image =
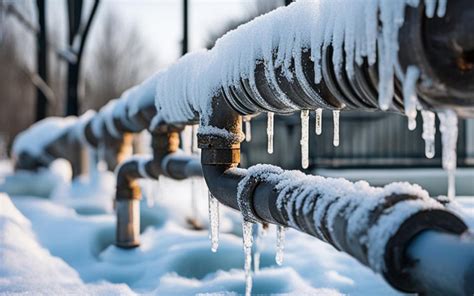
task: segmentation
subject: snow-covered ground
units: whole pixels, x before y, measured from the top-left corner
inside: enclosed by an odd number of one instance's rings
[[[212,254],[207,230],[193,230],[185,219],[193,217],[191,197],[193,191],[198,201],[198,217],[205,229],[207,222],[207,199],[205,185],[199,180],[181,182],[163,179],[158,183],[144,183],[144,194],[155,197],[142,201],[142,243],[140,247],[132,250],[117,249],[113,244],[115,227],[115,218],[111,211],[114,186],[113,173],[101,173],[93,177],[92,182],[85,178],[71,184],[58,175],[65,170],[42,172],[41,176],[20,176],[23,192],[28,192],[29,196],[21,195],[22,188],[16,188],[16,195],[0,194],[0,294],[27,293],[50,295],[72,294],[77,295],[125,295],[138,293],[164,295],[190,295],[211,293],[226,294],[244,294],[245,287],[240,215],[235,211],[221,207],[221,232],[218,251]],[[347,294],[356,295],[398,295],[382,278],[349,256],[310,236],[289,229],[286,236],[285,257],[282,267],[275,264],[275,229],[271,228],[263,239],[260,271],[255,273],[252,293],[256,294],[333,295]],[[45,188],[44,180],[54,180],[54,189],[49,198],[31,196],[32,189],[40,185]],[[470,225],[474,226],[474,199],[460,199],[463,206],[462,214]],[[8,166],[4,162],[0,166],[0,192],[2,187],[2,175],[11,173]],[[9,183],[16,178],[9,177]]]

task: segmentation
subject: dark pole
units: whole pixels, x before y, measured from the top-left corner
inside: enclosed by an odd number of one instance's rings
[[[290,4],[294,1],[292,0],[285,0],[285,6],[291,5]]]
[[[37,0],[38,16],[39,26],[39,30],[37,34],[37,71],[40,78],[47,83],[47,36],[46,17],[46,13],[45,4],[46,0]],[[40,88],[37,88],[36,116],[36,122],[46,117],[47,113],[48,102],[47,98]]]
[[[189,47],[188,40],[189,42],[188,31],[188,18],[189,20],[188,11],[189,5],[188,0],[183,0],[183,32],[182,51],[182,55],[185,55],[188,51]]]
[[[79,114],[79,103],[78,88],[80,76],[80,68],[85,44],[89,31],[100,1],[99,0],[95,0],[85,27],[80,40],[79,48],[77,48],[75,40],[78,33],[79,33],[80,23],[82,12],[82,0],[68,0],[69,24],[69,39],[71,48],[73,48],[76,54],[76,62],[69,62],[68,74],[67,95],[66,114],[67,116]]]

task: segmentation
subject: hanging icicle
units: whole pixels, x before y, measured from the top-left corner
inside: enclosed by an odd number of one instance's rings
[[[257,234],[255,238],[255,252],[253,256],[254,270],[255,274],[259,271],[261,254],[264,249],[264,243],[263,238],[266,236],[267,232],[268,224],[256,224],[257,226]]]
[[[304,169],[308,168],[309,164],[309,110],[302,110],[300,115],[301,119],[301,137],[300,141],[301,149],[301,164],[303,169]]]
[[[244,116],[245,130],[245,140],[246,142],[250,142],[252,138],[251,127],[251,117],[249,116]]]
[[[403,84],[403,88],[404,106],[405,114],[408,118],[408,127],[410,131],[416,129],[416,123],[417,111],[418,99],[416,93],[416,83],[419,77],[419,71],[417,67],[413,66],[409,66],[406,72]]]
[[[286,230],[284,226],[277,226],[277,238],[276,253],[275,260],[278,265],[282,265],[283,264],[284,254],[285,234]]]
[[[458,134],[458,119],[456,113],[452,110],[444,110],[446,111],[438,112],[438,116],[440,120],[440,129],[442,137],[442,162],[443,168],[448,174],[448,198],[452,200],[455,196],[455,174],[457,163],[457,159],[456,150]]]
[[[422,138],[424,139],[425,143],[425,156],[430,159],[434,157],[435,153],[435,136],[436,132],[435,119],[435,113],[430,111],[422,110],[421,113],[423,121],[423,129]]]
[[[246,285],[245,294],[247,296],[251,296],[252,284],[252,273],[251,269],[252,259],[253,232],[253,223],[244,220],[242,225],[243,229],[243,244],[245,263],[244,262],[245,281]]]
[[[211,241],[211,248],[212,252],[216,252],[218,248],[219,238],[219,201],[214,197],[210,191],[209,192],[208,198],[209,208],[209,237]]]
[[[339,133],[340,133],[339,129],[340,125],[339,126],[340,111],[338,110],[333,110],[333,123],[334,127],[333,134],[333,143],[334,147],[338,147],[340,142],[339,137]]]
[[[267,133],[268,141],[267,150],[269,154],[273,154],[273,146],[274,128],[274,113],[272,112],[268,112],[267,115]]]
[[[199,152],[198,144],[197,133],[198,135],[198,130],[199,126],[197,125],[193,125],[192,128],[192,133],[191,150],[192,154],[195,154]]]
[[[321,108],[317,108],[315,114],[315,131],[316,135],[321,135],[322,131],[322,110]]]

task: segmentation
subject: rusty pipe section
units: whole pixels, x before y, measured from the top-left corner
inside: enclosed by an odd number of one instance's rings
[[[153,156],[136,156],[128,159],[119,166],[116,173],[117,179],[115,204],[117,220],[116,237],[116,245],[121,248],[133,248],[139,246],[140,242],[139,238],[140,234],[140,207],[141,191],[138,182],[139,179],[157,179],[161,176],[165,176],[177,180],[182,180],[191,177],[202,176],[202,172],[200,162],[198,158],[194,156],[188,156],[179,152],[179,134],[183,128],[179,126],[160,125],[151,132],[153,136],[152,141]]]

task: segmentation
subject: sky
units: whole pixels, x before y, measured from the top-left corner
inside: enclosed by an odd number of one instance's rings
[[[126,23],[137,26],[151,49],[157,53],[158,63],[162,66],[168,65],[174,61],[180,56],[182,35],[182,0],[103,0],[101,9],[103,14],[108,9],[116,9]],[[254,1],[252,0],[189,0],[189,17],[190,51],[205,47],[206,42],[210,33],[217,31],[229,20],[242,18],[252,10]]]

